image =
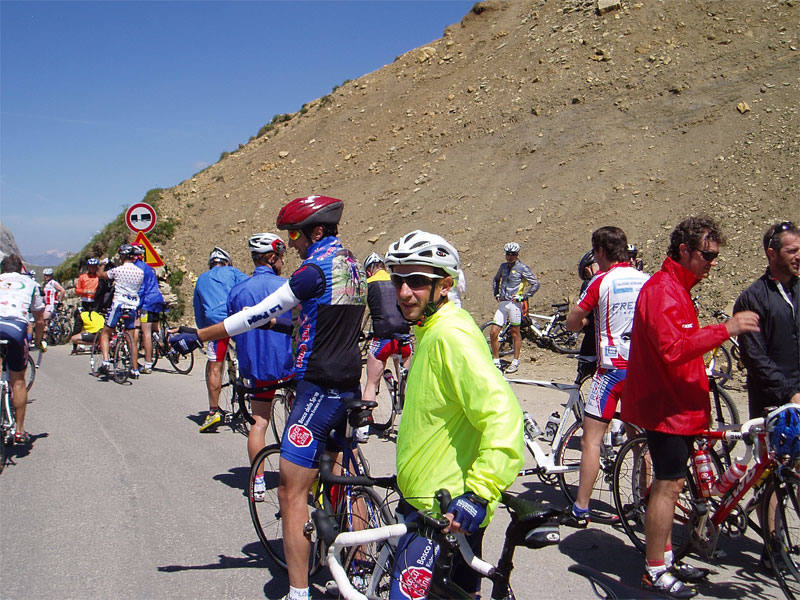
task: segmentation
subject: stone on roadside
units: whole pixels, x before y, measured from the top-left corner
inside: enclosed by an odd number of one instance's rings
[[[621,9],[621,0],[597,0],[597,10],[599,14],[604,14],[613,10]]]

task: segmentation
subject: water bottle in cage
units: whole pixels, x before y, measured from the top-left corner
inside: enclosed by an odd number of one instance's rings
[[[715,478],[713,473],[712,460],[710,455],[706,450],[706,445],[704,444],[697,448],[693,456],[693,462],[697,478],[699,492],[702,497],[709,497],[715,482]]]
[[[717,482],[716,481],[712,490],[712,494],[717,495],[723,495],[747,472],[747,464],[744,465],[733,462],[731,465]]]
[[[541,429],[531,415],[527,411],[523,411],[523,415],[525,434],[529,439],[534,440],[538,436],[542,434],[542,430]]]
[[[545,441],[550,442],[554,439],[560,423],[561,417],[558,411],[551,414],[546,423],[543,438]]]

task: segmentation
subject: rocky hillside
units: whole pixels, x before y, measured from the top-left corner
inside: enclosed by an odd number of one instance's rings
[[[18,247],[15,239],[12,233],[0,222],[0,256],[4,256],[12,254],[22,255]]]
[[[442,234],[459,248],[469,284],[466,305],[480,322],[493,312],[490,281],[503,258],[502,245],[512,239],[523,244],[522,259],[538,273],[543,286],[534,303],[541,307],[577,292],[576,262],[588,247],[591,230],[601,225],[618,224],[641,247],[648,270],[659,267],[671,228],[686,215],[704,212],[720,218],[730,239],[712,279],[699,290],[710,305],[725,306],[764,268],[759,237],[775,219],[800,218],[800,127],[797,100],[800,96],[800,14],[796,0],[658,0],[624,1],[617,10],[600,15],[593,0],[486,0],[444,31],[443,37],[398,57],[392,64],[348,83],[262,129],[260,136],[191,179],[165,191],[160,206],[161,215],[179,223],[171,240],[161,248],[169,266],[187,271],[182,291],[189,294],[193,276],[204,270],[208,252],[216,243],[230,250],[241,267],[250,268],[245,239],[253,232],[273,229],[278,208],[293,197],[317,193],[340,197],[346,202],[340,237],[362,258],[372,251],[382,252],[402,234],[417,227]]]

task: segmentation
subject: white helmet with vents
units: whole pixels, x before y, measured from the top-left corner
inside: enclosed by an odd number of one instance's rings
[[[248,244],[251,252],[262,254],[270,252],[275,252],[282,256],[285,252],[286,246],[283,240],[277,235],[267,232],[255,234],[249,238]]]
[[[391,245],[386,255],[384,262],[390,269],[397,265],[428,265],[435,268],[440,268],[457,280],[460,261],[457,250],[441,236],[419,230],[415,230],[405,235],[398,241]]]

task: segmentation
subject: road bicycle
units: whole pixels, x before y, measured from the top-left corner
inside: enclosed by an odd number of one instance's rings
[[[313,512],[313,520],[319,535],[328,546],[327,562],[338,588],[339,595],[347,600],[372,600],[388,598],[392,583],[392,574],[397,541],[409,532],[419,531],[434,540],[439,547],[426,595],[431,600],[474,599],[474,594],[470,594],[457,585],[450,576],[456,555],[460,554],[469,566],[482,576],[492,580],[491,599],[515,600],[515,595],[510,585],[515,549],[521,546],[536,549],[559,543],[561,538],[556,517],[559,511],[537,502],[531,502],[503,491],[500,502],[509,512],[510,522],[506,530],[499,560],[495,566],[475,556],[463,534],[442,533],[449,524],[447,520],[427,512],[419,512],[419,519],[350,531],[338,532],[335,521],[323,509]],[[342,558],[360,552],[361,568],[355,575]],[[445,513],[451,499],[447,490],[440,490],[436,495],[441,513]],[[358,477],[358,483],[365,485],[382,485],[382,482]]]
[[[551,306],[555,309],[553,315],[545,315],[528,312],[523,318],[520,328],[520,334],[523,340],[529,340],[544,348],[548,348],[563,354],[578,354],[580,347],[580,339],[581,333],[568,331],[564,323],[569,307],[569,303],[558,303]],[[512,354],[514,349],[509,323],[507,322],[500,330],[498,337],[500,357]],[[487,341],[491,345],[490,334],[493,321],[488,321],[480,327]]]
[[[370,432],[386,438],[390,438],[396,418],[403,412],[408,371],[403,365],[401,354],[394,354],[389,357],[393,361],[394,371],[388,368],[384,370],[382,377],[387,392],[389,396],[389,402],[378,400],[378,405],[373,411],[373,422],[370,426]],[[380,380],[377,394],[380,394]]]
[[[507,379],[508,384],[532,386],[568,394],[563,416],[556,412],[551,416],[544,432],[527,412],[523,412],[525,444],[535,463],[534,467],[521,469],[519,476],[537,475],[543,482],[552,484],[557,482],[570,505],[576,500],[580,474],[582,427],[584,403],[577,384],[570,384],[522,379]],[[612,475],[618,449],[625,437],[609,432],[602,440],[600,450],[600,469],[594,484],[590,506],[592,520],[601,523],[612,523],[617,520],[612,491]],[[543,449],[536,438],[550,444],[552,449],[549,453]]]
[[[67,313],[63,304],[59,302],[55,306],[55,310],[48,324],[45,334],[45,338],[49,344],[56,345],[66,344],[70,339],[72,335],[72,319]]]
[[[124,329],[125,324],[134,314],[133,309],[124,309],[116,326],[111,332],[109,340],[109,354],[112,364],[111,369],[107,376],[122,385],[127,382],[135,365],[134,360],[132,337],[129,330]],[[101,368],[103,361],[100,344],[101,332],[98,332],[95,336],[90,352],[90,371],[93,376],[98,377],[101,373]]]
[[[685,485],[676,505],[672,531],[672,546],[677,559],[692,550],[707,558],[715,556],[720,534],[735,537],[742,536],[750,526],[764,538],[769,562],[786,598],[800,598],[800,479],[794,463],[789,464],[784,457],[776,456],[769,443],[769,433],[777,417],[785,410],[797,410],[796,405],[788,404],[770,412],[766,417],[749,420],[736,430],[707,430],[696,438],[691,463],[687,468]],[[633,437],[621,448],[615,469],[614,494],[624,530],[635,546],[645,552],[644,522],[653,473],[646,436]],[[709,441],[738,439],[743,442],[744,454],[735,459],[735,464],[725,469]],[[700,453],[708,454],[712,477],[704,487],[696,465]],[[745,503],[743,498],[752,490],[754,495]],[[754,512],[759,516],[758,523],[751,516]],[[765,532],[759,524],[770,524]],[[748,467],[753,455],[756,461]]]
[[[16,431],[16,424],[14,410],[11,398],[11,388],[7,376],[6,354],[7,352],[7,340],[0,340],[0,360],[2,360],[2,377],[0,380],[0,473],[10,459],[8,454],[11,447],[14,443]]]
[[[280,453],[280,444],[273,444],[262,449],[251,462],[248,493],[250,515],[258,537],[267,552],[280,567],[287,569],[283,545],[283,525],[278,497]],[[372,489],[356,485],[334,485],[322,483],[318,476],[306,501],[311,512],[329,502],[332,513],[338,516],[340,526],[349,529],[382,524],[381,519],[392,518],[382,499]],[[347,405],[347,421],[344,436],[334,430],[330,434],[332,445],[344,448],[333,469],[345,475],[369,476],[369,468],[358,443],[354,440],[353,433],[355,427],[364,424],[360,422],[353,422],[360,413],[363,406],[373,404],[357,399],[342,397]],[[311,540],[311,549],[309,563],[309,574],[316,573],[323,564],[324,558],[322,545],[309,519],[303,530]],[[255,477],[263,472],[266,490],[262,500],[257,500],[254,491]],[[325,466],[325,454],[320,461],[320,470]],[[303,433],[299,428],[296,435]]]
[[[194,365],[194,350],[184,355],[179,352],[170,346],[169,341],[170,330],[174,328],[166,320],[166,313],[161,312],[157,328],[151,332],[152,342],[152,366],[154,369],[160,357],[165,357],[179,374],[186,374],[190,373]]]

